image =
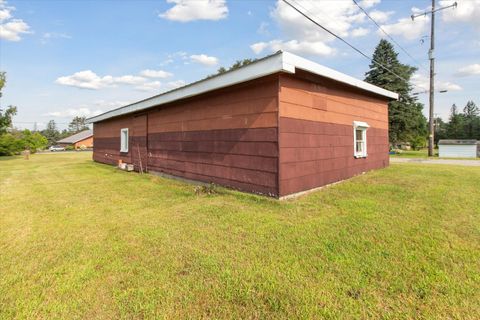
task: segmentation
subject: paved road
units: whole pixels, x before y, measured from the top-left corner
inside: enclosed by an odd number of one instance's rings
[[[432,164],[441,164],[450,165],[471,166],[480,166],[480,160],[466,160],[444,159],[433,159],[411,158],[403,158],[391,157],[390,160],[391,163],[409,163]]]

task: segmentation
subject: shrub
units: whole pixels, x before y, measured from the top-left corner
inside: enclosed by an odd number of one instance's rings
[[[414,137],[410,143],[412,149],[417,151],[425,147],[426,143],[426,139],[422,136],[416,136],[415,139]]]

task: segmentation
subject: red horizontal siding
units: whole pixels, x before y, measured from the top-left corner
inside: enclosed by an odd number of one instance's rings
[[[372,128],[367,129],[367,144],[368,158],[354,159],[353,125],[344,125],[280,117],[279,151],[280,166],[279,170],[280,178],[280,196],[286,195],[314,188],[345,179],[366,171],[387,166],[389,162],[388,153],[388,131],[384,129]]]

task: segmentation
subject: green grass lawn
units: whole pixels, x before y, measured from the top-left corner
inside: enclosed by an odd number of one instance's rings
[[[393,155],[390,156],[392,157],[397,157],[416,158],[428,158],[428,149],[423,149],[419,150],[401,150],[401,152]],[[434,157],[438,157],[438,149],[435,149],[434,152]]]
[[[281,201],[220,189],[214,195],[195,195],[193,186],[153,176],[124,172],[90,161],[91,153],[33,155],[29,161],[18,158],[0,158],[0,318],[36,319],[187,318],[263,318],[446,319],[480,319],[480,168],[399,164],[363,175],[292,201]]]

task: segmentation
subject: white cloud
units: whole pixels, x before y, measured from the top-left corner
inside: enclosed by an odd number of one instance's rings
[[[182,87],[186,85],[186,82],[182,80],[175,80],[177,81],[172,81],[167,83],[166,86],[167,89],[171,90],[177,88]]]
[[[218,20],[226,18],[228,14],[228,9],[225,0],[167,0],[167,3],[171,3],[175,4],[174,6],[163,13],[159,14],[160,17],[170,20],[183,22],[187,22],[197,20]]]
[[[0,22],[4,20],[6,20],[12,17],[9,9],[5,8],[0,8]]]
[[[480,64],[472,64],[464,67],[460,68],[456,74],[458,76],[465,76],[480,75]]]
[[[15,7],[7,6],[7,3],[3,1],[0,1],[0,39],[11,41],[21,41],[21,35],[31,33],[29,25],[21,19],[13,19],[12,13],[15,9]]]
[[[170,64],[174,62],[175,61],[171,58],[168,58],[166,59],[160,63],[160,66],[165,66]]]
[[[54,111],[43,114],[46,116],[50,116],[62,118],[71,118],[77,116],[81,116],[90,117],[95,116],[102,113],[106,110],[109,110],[128,105],[133,101],[127,101],[113,100],[109,101],[105,100],[95,100],[94,102],[87,104],[82,104],[78,106],[66,108],[58,108],[59,110]]]
[[[20,19],[13,19],[6,23],[1,24],[0,27],[0,39],[3,39],[11,41],[20,41],[21,39],[20,34],[25,34],[30,33],[29,30],[30,28],[27,23]]]
[[[119,84],[136,85],[145,82],[145,78],[139,76],[127,75],[123,75],[125,76],[115,77],[113,79],[113,83],[115,84]]]
[[[430,19],[426,16],[421,16],[413,20],[413,22],[411,18],[404,18],[398,19],[396,23],[390,24],[381,25],[382,27],[388,34],[396,36],[400,36],[408,40],[414,40],[420,38],[426,31],[429,24]],[[382,36],[385,35],[378,29],[378,34]]]
[[[142,91],[160,91],[158,90],[162,87],[162,83],[159,81],[154,81],[150,82],[147,82],[135,87],[135,89]]]
[[[51,39],[69,39],[73,38],[69,35],[65,33],[47,32],[42,35],[41,43],[44,44],[48,43]]]
[[[141,76],[149,78],[165,78],[173,76],[173,74],[162,70],[157,70],[147,69],[140,72],[140,74]],[[173,60],[170,61],[173,62]]]
[[[259,43],[255,43],[251,45],[250,46],[250,47],[255,54],[259,54],[267,48],[269,47],[269,43],[265,42],[257,42]],[[276,41],[280,42],[280,40],[274,40],[270,42]]]
[[[128,101],[116,100],[108,101],[100,99],[93,102],[93,106],[94,105],[99,108],[106,109],[112,109],[128,105],[128,104],[132,103],[132,101]]]
[[[257,33],[261,34],[262,35],[269,35],[270,33],[268,29],[269,25],[267,22],[261,22],[261,23],[258,29],[257,28]]]
[[[174,80],[176,81],[171,81],[164,84],[163,84],[159,81],[157,81],[147,82],[139,86],[137,86],[134,88],[140,91],[152,91],[163,92],[171,90],[185,85],[185,81],[181,80]]]
[[[257,55],[266,49],[272,52],[279,50],[284,50],[293,51],[299,54],[308,54],[326,56],[332,56],[338,52],[329,44],[336,39],[331,35],[315,25],[288,5],[281,0],[277,0],[276,6],[272,9],[271,14],[273,20],[277,22],[283,34],[283,39],[276,39],[266,42],[253,43],[250,47]],[[327,0],[322,2],[306,0],[296,0],[297,7],[303,12],[307,14],[320,24],[335,33],[343,37],[358,37],[368,34],[368,29],[362,27],[361,24],[366,23],[366,17],[352,1],[345,1]],[[379,0],[370,0],[359,3],[365,8],[370,8],[379,3]]]
[[[443,21],[448,22],[454,23],[458,22],[467,23],[473,25],[480,32],[480,18],[479,20],[480,12],[480,0],[456,0],[457,4],[457,8],[453,9],[454,8],[443,10],[442,13],[442,17]],[[446,6],[451,5],[456,1],[447,0],[443,0],[439,2],[440,6]]]
[[[87,107],[81,107],[77,108],[70,108],[58,111],[50,112],[44,115],[62,118],[68,118],[78,116],[83,117],[83,116],[87,117],[91,117],[102,113],[103,111],[99,109],[95,110],[93,110]]]
[[[358,4],[364,8],[369,8],[374,6],[375,5],[379,4],[382,1],[380,0],[363,0]]]
[[[367,35],[369,33],[369,29],[361,27],[355,29],[353,29],[351,33],[351,36],[354,37],[359,37]]]
[[[255,52],[253,53],[258,54],[268,48],[270,52],[275,52],[281,50],[289,51],[293,53],[327,56],[333,55],[335,53],[335,49],[327,45],[321,41],[314,42],[293,40],[287,41],[277,40],[273,40],[268,42],[261,42],[253,44],[249,47]]]
[[[77,72],[69,76],[59,77],[55,82],[62,85],[71,86],[79,88],[97,90],[103,88],[109,87],[113,87],[119,84],[130,85],[138,85],[146,82],[146,79],[140,76],[126,75],[118,77],[114,77],[110,75],[108,75],[101,77],[97,75],[97,74],[90,70],[85,70],[83,71]]]
[[[395,12],[393,11],[386,11],[374,10],[370,12],[369,13],[369,14],[372,18],[374,20],[378,23],[380,24],[382,23],[386,23],[391,15]]]
[[[58,84],[86,89],[90,89],[97,90],[106,87],[114,85],[113,76],[107,76],[101,77],[97,75],[97,74],[90,70],[83,70],[85,71],[80,71],[73,74],[74,75],[60,77],[54,81]]]
[[[436,92],[444,90],[451,91],[460,91],[464,89],[459,85],[448,81],[435,80],[435,90]],[[424,90],[429,90],[429,78],[425,75],[417,73],[415,73],[411,78],[411,83],[417,87],[418,88],[420,88]]]
[[[190,58],[193,62],[195,62],[208,66],[213,66],[218,64],[218,58],[212,56],[208,56],[204,54],[199,54],[201,55],[191,55]]]
[[[90,70],[79,71],[71,75],[60,77],[56,79],[55,83],[62,85],[75,87],[83,89],[97,90],[105,88],[117,87],[119,85],[126,85],[133,86],[136,90],[145,91],[159,91],[163,86],[160,81],[150,81],[146,78],[164,78],[172,76],[173,74],[160,70],[155,70],[147,69],[140,72],[141,76],[133,75],[126,75],[115,77],[110,75],[100,76]],[[174,87],[180,86],[185,84],[181,79],[176,81],[172,81],[166,84],[165,88],[168,89]]]

